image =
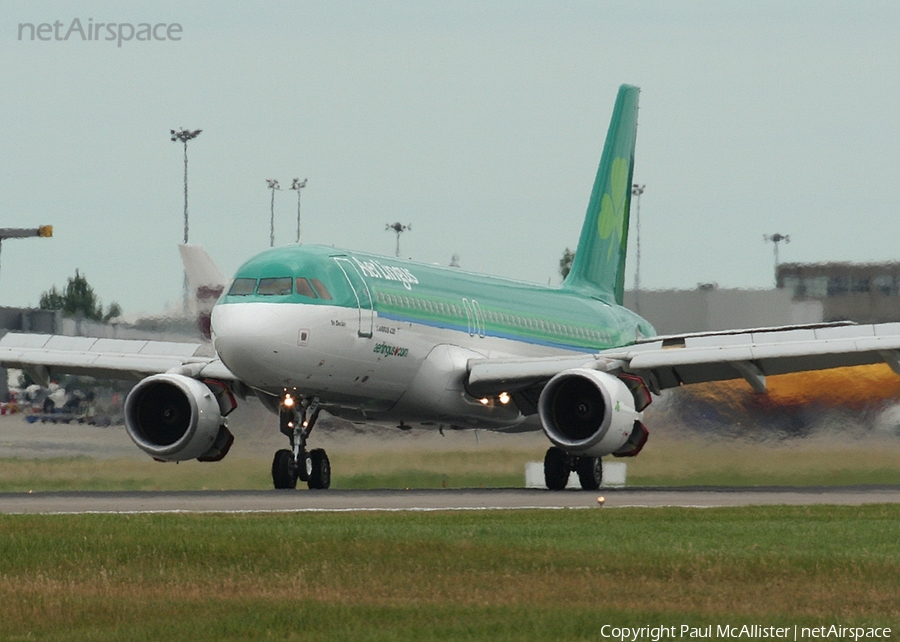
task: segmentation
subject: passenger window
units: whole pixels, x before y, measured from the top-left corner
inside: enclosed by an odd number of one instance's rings
[[[279,277],[275,278],[261,278],[257,292],[260,295],[288,295],[292,293],[292,283],[293,279],[290,277]]]
[[[244,296],[252,294],[256,288],[257,280],[250,278],[240,278],[235,279],[229,291],[228,295]]]
[[[330,293],[323,283],[319,280],[315,278],[310,279],[310,280],[316,292],[318,293],[319,297],[325,300],[332,300],[332,297]]]
[[[313,290],[309,282],[306,278],[302,277],[298,277],[296,280],[296,293],[313,299],[318,298],[316,294]]]

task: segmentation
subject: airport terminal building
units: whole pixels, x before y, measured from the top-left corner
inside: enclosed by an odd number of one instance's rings
[[[788,263],[777,266],[777,288],[791,292],[794,301],[816,301],[822,304],[822,321],[851,320],[860,323],[879,323],[900,321],[900,262],[864,264],[840,263],[805,264]]]
[[[777,288],[768,290],[748,290],[720,288],[715,284],[699,284],[695,290],[631,291],[625,293],[625,305],[649,320],[660,334],[670,334],[850,320],[862,324],[900,321],[900,262],[861,264],[832,262],[816,264],[784,263],[777,267]]]

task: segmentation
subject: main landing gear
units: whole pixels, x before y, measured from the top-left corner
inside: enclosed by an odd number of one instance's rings
[[[309,489],[326,489],[330,487],[331,477],[330,463],[324,449],[306,450],[306,443],[318,417],[320,407],[318,398],[298,400],[290,395],[285,395],[280,406],[279,415],[281,432],[290,438],[291,450],[283,449],[276,452],[272,466],[272,476],[275,489],[296,489],[298,479],[307,483]]]
[[[598,490],[602,481],[602,466],[600,457],[579,456],[571,455],[556,447],[550,447],[545,455],[544,466],[545,483],[550,490],[562,490],[566,487],[571,471],[576,471],[583,490]]]

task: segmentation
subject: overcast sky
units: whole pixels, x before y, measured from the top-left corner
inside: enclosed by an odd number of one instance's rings
[[[179,2],[0,2],[0,227],[55,226],[53,239],[6,240],[0,255],[0,306],[37,305],[40,294],[81,269],[105,303],[118,300],[127,313],[156,312],[179,301],[183,274],[177,249],[183,235],[183,148],[168,138],[172,127],[204,130],[189,146],[190,242],[202,244],[226,274],[269,245],[269,197],[265,179],[309,178],[302,195],[303,241],[392,255],[395,236],[383,228],[396,221],[413,226],[400,241],[404,257],[445,264],[457,253],[464,268],[544,283],[558,283],[557,264],[565,246],[575,247],[618,86],[625,82],[642,87],[635,180],[647,186],[641,202],[642,286],[649,288],[691,288],[704,281],[727,287],[765,288],[773,282],[773,248],[762,237],[777,232],[792,236],[780,255],[789,262],[900,260],[897,226],[900,201],[900,2],[576,2],[478,1],[201,3]],[[73,31],[68,40],[19,38],[20,24],[62,23],[61,37],[76,18],[83,24],[178,24],[171,40],[139,41],[90,40]],[[275,193],[276,245],[292,242],[296,233],[296,191]],[[634,251],[630,252],[627,285],[633,286]]]

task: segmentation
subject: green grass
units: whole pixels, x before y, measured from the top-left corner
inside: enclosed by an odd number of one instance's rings
[[[708,509],[615,509],[422,513],[318,513],[251,515],[176,515],[0,516],[0,639],[77,640],[159,639],[196,641],[209,639],[526,640],[597,640],[601,624],[621,626],[742,623],[818,626],[822,623],[900,626],[900,547],[897,542],[900,505],[853,507],[768,507]]]
[[[272,485],[269,459],[261,456],[255,459],[232,459],[217,463],[186,462],[164,464],[147,459],[98,460],[85,457],[42,459],[0,459],[0,492],[58,491],[65,490],[101,491],[118,490],[203,490],[270,489]],[[410,488],[522,487],[524,483],[524,463],[529,458],[502,453],[419,453],[392,457],[383,453],[376,455],[331,455],[333,470],[332,487],[341,489]],[[456,461],[467,457],[471,459],[464,466]]]
[[[652,446],[648,445],[640,455],[632,460],[619,460],[628,462],[628,485],[670,486],[694,485],[756,486],[761,485],[818,486],[838,486],[862,484],[900,484],[900,440],[873,437],[869,439],[829,441],[817,439],[753,443],[736,440],[716,440],[711,443],[704,443],[698,440],[658,440]]]
[[[737,441],[706,442],[656,439],[636,458],[619,460],[628,464],[628,486],[715,485],[719,486],[900,484],[900,441],[875,439],[832,443],[810,440],[791,442],[753,444]],[[164,464],[141,458],[95,460],[87,457],[47,459],[0,459],[0,492],[75,490],[153,490],[270,489],[270,457],[262,453],[257,457],[231,456],[218,463],[185,462]],[[542,460],[546,445],[515,449],[490,447],[461,450],[432,450],[402,447],[403,441],[398,439],[396,449],[350,450],[330,449],[334,489],[406,488],[523,487],[525,462]]]

